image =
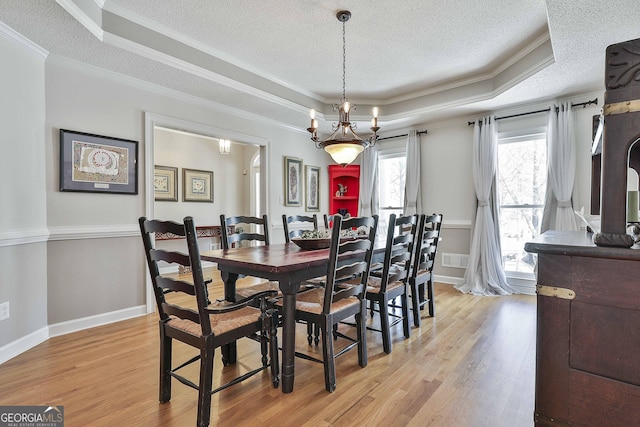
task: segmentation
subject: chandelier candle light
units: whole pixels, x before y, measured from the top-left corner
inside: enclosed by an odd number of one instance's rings
[[[365,139],[358,135],[355,131],[357,127],[355,123],[351,123],[349,117],[350,110],[355,110],[356,106],[352,104],[347,100],[345,86],[346,54],[345,31],[345,23],[350,19],[351,15],[350,11],[343,10],[336,13],[337,19],[342,22],[343,30],[343,74],[342,97],[340,104],[333,104],[333,111],[339,111],[339,123],[333,123],[332,128],[333,132],[327,139],[323,140],[319,139],[317,135],[318,123],[315,117],[315,110],[310,110],[311,124],[307,130],[312,134],[311,138],[315,143],[317,148],[322,148],[329,154],[336,163],[346,166],[355,160],[365,149],[374,145],[378,139],[377,131],[381,128],[378,127],[378,115],[379,111],[377,107],[373,108],[372,113],[373,117],[371,121],[372,125],[371,130],[374,134]]]

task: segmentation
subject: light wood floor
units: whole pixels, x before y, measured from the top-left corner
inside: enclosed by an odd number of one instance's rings
[[[271,386],[268,370],[213,396],[211,425],[246,426],[272,425],[277,426],[375,426],[533,426],[535,355],[535,296],[481,297],[461,294],[448,285],[436,284],[437,317],[433,319],[424,314],[421,329],[412,328],[411,338],[403,341],[401,325],[394,327],[393,351],[389,356],[383,353],[380,334],[368,331],[369,365],[365,368],[358,367],[356,351],[348,352],[337,360],[337,390],[333,393],[325,392],[322,365],[296,358],[295,392],[285,395]],[[197,392],[174,381],[172,401],[166,404],[158,403],[158,342],[157,315],[153,314],[51,339],[0,365],[0,405],[64,405],[66,427],[107,426],[189,426],[195,424]],[[223,368],[218,356],[214,382],[229,378],[260,364],[257,343],[246,339],[239,344],[237,365]],[[322,352],[307,346],[305,327],[300,324],[296,341],[298,351]],[[176,342],[174,360],[192,352]],[[221,293],[217,279],[211,291]]]

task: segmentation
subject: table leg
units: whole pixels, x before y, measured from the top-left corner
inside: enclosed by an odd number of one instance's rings
[[[282,389],[283,393],[291,393],[293,390],[295,363],[295,320],[296,292],[291,293],[283,293],[283,326],[282,330],[283,334],[282,343]]]
[[[221,277],[224,283],[225,300],[235,302],[235,297],[236,281],[239,275],[222,271],[221,272]],[[236,363],[237,354],[237,348],[235,340],[234,342],[222,346],[221,349],[223,364],[225,366]]]

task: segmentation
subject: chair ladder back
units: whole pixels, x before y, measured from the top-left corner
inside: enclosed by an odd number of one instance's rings
[[[385,293],[389,283],[406,280],[410,270],[413,251],[417,231],[418,215],[398,216],[391,214],[388,223],[389,224],[385,249],[385,254],[382,268],[380,288],[380,292]]]
[[[323,305],[323,313],[328,314],[331,310],[331,306],[334,301],[356,295],[363,299],[368,279],[378,220],[378,216],[342,218],[338,213],[333,218],[333,225],[325,291]],[[366,234],[351,240],[341,240],[342,230],[362,229],[366,229]],[[360,251],[364,252],[346,265],[338,266],[338,259],[342,254]],[[336,284],[353,278],[355,276],[360,276],[359,284],[354,284],[348,288],[336,287]]]
[[[289,243],[292,238],[298,237],[310,229],[297,229],[289,230],[289,224],[294,223],[309,223],[313,225],[313,230],[318,230],[318,224],[317,215],[313,214],[312,216],[298,215],[288,216],[284,214],[282,216],[285,239],[286,243]]]
[[[172,316],[191,321],[201,325],[203,335],[211,334],[211,327],[206,310],[208,303],[207,291],[201,265],[195,226],[191,217],[186,217],[183,224],[171,221],[148,220],[144,217],[139,220],[153,286],[161,319],[167,321]],[[155,248],[151,239],[151,233],[168,233],[186,237],[186,241],[189,254],[173,251]],[[178,265],[190,269],[193,283],[161,275],[158,266],[159,262]],[[192,297],[197,309],[184,305],[168,302],[165,295],[170,292],[181,293]]]
[[[416,246],[415,257],[412,269],[412,277],[424,276],[421,281],[429,277],[433,269],[435,261],[435,257],[437,252],[437,247],[440,237],[440,232],[442,221],[442,214],[427,215],[423,217],[421,226],[419,226],[419,234]]]
[[[238,216],[226,217],[223,213],[220,217],[222,240],[223,249],[228,249],[235,243],[246,241],[262,241],[266,246],[270,244],[269,240],[268,221],[266,213],[262,217],[244,216]],[[262,227],[262,233],[249,231],[236,232],[232,234],[229,234],[228,227],[235,226],[239,224],[244,224]]]
[[[160,255],[155,255],[156,251],[154,244],[154,240],[152,236],[160,232],[170,232],[176,235],[185,236],[185,231],[181,224],[171,221],[149,220],[145,217],[139,217],[139,225],[144,247],[148,270],[149,270],[159,315],[162,320],[167,320],[168,316],[163,307],[165,303],[165,293],[162,288],[158,283],[158,278],[161,278],[158,264]]]

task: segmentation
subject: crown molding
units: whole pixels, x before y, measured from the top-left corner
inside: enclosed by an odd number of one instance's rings
[[[302,126],[294,126],[285,122],[279,121],[237,108],[172,89],[119,73],[88,64],[68,58],[55,55],[51,55],[48,61],[49,63],[88,74],[100,78],[102,78],[152,93],[155,95],[165,96],[172,99],[220,112],[262,124],[302,134],[308,134],[306,129],[302,129]],[[308,110],[300,107],[302,112],[306,114]]]
[[[49,56],[49,52],[25,37],[8,26],[4,23],[0,21],[0,36],[1,36],[23,49],[28,53],[38,59],[45,60]]]
[[[92,4],[89,2],[83,2],[85,9],[82,9],[77,3],[79,2],[72,0],[56,0],[57,3],[63,8],[75,19],[95,36],[98,40],[103,41],[104,30],[101,27],[101,22],[98,23],[89,16],[86,9],[89,9]],[[101,5],[97,2],[93,2],[94,9],[92,11],[96,17],[101,17]]]

